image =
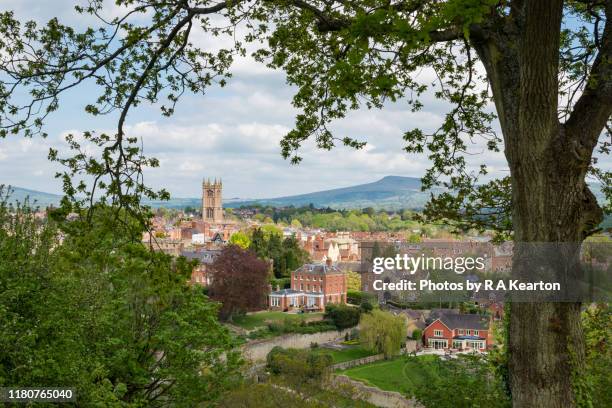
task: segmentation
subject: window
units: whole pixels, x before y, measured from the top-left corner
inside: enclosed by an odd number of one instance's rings
[[[474,335],[477,336],[479,335],[479,331],[478,330],[474,330]]]
[[[459,335],[463,335],[464,334],[464,330],[462,329],[458,329],[458,333]]]
[[[443,333],[442,335],[442,330],[434,330],[434,336],[437,337],[442,337]]]
[[[303,292],[304,286],[303,288],[303,284],[300,284],[300,290],[302,290]]]
[[[467,329],[466,332],[467,335],[471,335],[471,330],[469,329]]]
[[[271,305],[274,306],[278,306],[276,307],[280,306],[280,298],[276,297],[272,297],[271,300]]]

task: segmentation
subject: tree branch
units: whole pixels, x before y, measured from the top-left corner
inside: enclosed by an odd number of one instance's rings
[[[601,40],[601,47],[594,62],[584,90],[574,107],[565,125],[566,130],[569,136],[581,144],[589,158],[606,123],[612,114],[612,2],[608,1],[606,7],[606,22]]]

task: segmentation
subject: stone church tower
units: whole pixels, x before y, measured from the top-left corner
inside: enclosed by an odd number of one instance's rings
[[[222,189],[222,181],[215,179],[212,183],[209,178],[203,181],[202,188],[202,217],[205,222],[217,224],[223,223]]]

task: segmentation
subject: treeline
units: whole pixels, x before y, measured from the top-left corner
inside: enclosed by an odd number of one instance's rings
[[[398,231],[414,229],[431,229],[431,226],[424,226],[414,219],[416,213],[407,209],[395,211],[377,210],[371,207],[360,209],[347,210],[327,208],[315,208],[312,204],[308,206],[296,207],[291,206],[278,208],[271,206],[256,205],[247,207],[240,207],[239,210],[248,210],[256,212],[254,219],[261,222],[273,222],[277,224],[299,226],[324,229],[330,231]]]

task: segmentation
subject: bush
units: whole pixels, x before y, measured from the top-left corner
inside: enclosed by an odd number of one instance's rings
[[[367,301],[365,301],[359,305],[362,313],[368,313],[372,311],[373,309],[373,308],[372,304]]]
[[[308,379],[321,379],[329,366],[334,362],[330,354],[313,352],[307,349],[286,349],[277,346],[271,350],[266,359],[268,369],[274,374],[279,375],[281,374]]]
[[[270,283],[272,286],[272,290],[275,291],[277,286],[281,289],[288,288],[290,288],[291,282],[291,278],[272,278],[271,280],[270,278]]]
[[[249,334],[249,339],[259,339],[273,336],[279,336],[283,334],[295,333],[302,334],[310,334],[333,330],[336,330],[336,326],[330,321],[322,320],[311,322],[307,322],[303,321],[299,322],[290,319],[286,319],[283,323],[275,322],[268,323],[267,327],[262,329],[257,330]]]
[[[331,320],[334,324],[339,330],[347,328],[356,326],[359,322],[361,311],[359,308],[353,307],[348,305],[338,304],[331,304],[326,306],[325,313],[325,318]]]
[[[362,304],[364,302],[374,303],[377,297],[373,294],[368,292],[349,290],[347,292],[347,302],[351,304],[358,305]]]
[[[422,330],[420,329],[415,329],[412,334],[412,339],[415,340],[419,341],[422,337]]]

